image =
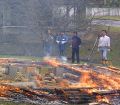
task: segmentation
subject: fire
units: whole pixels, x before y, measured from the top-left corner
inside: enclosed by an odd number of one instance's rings
[[[98,87],[103,89],[104,90],[119,90],[120,88],[120,78],[118,69],[117,69],[113,67],[102,67],[100,68],[106,69],[112,72],[114,72],[114,75],[109,75],[109,76],[104,73],[105,72],[101,73],[98,73],[93,70],[84,70],[84,68],[76,67],[69,64],[64,64],[60,62],[55,59],[46,59],[47,62],[51,65],[55,67],[62,66],[60,67],[64,67],[68,69],[77,73],[80,73],[80,81],[78,83],[74,83],[69,86],[71,88],[90,88],[94,87],[93,89],[89,89],[86,91],[90,94],[92,94],[94,92],[98,92],[99,88],[98,90]],[[98,102],[103,102],[110,103],[109,100],[110,100],[109,98],[104,96],[105,97],[101,96],[98,96],[96,97]]]
[[[110,100],[108,97],[104,96],[98,96],[96,97],[98,102],[101,102],[110,103],[109,99]]]
[[[0,85],[0,97],[8,96],[7,95],[8,90],[9,91],[13,91],[20,92],[20,89],[16,87],[5,85]]]
[[[115,80],[115,77],[109,76],[107,76],[103,74],[98,74],[94,73],[93,75],[99,80],[101,81],[98,81],[99,86],[100,84],[104,87],[108,89],[119,89],[120,87],[119,81]]]
[[[99,103],[101,102],[110,103],[110,99],[109,97],[104,95],[100,95],[100,94],[114,90],[119,90],[120,88],[120,79],[119,72],[116,68],[110,67],[98,67],[101,71],[104,70],[108,70],[109,72],[113,72],[113,75],[112,73],[108,75],[106,73],[102,72],[97,72],[97,69],[96,71],[91,68],[88,67],[88,65],[74,65],[67,63],[63,63],[55,58],[46,57],[45,59],[44,57],[45,62],[49,65],[54,66],[52,67],[58,68],[60,67],[65,69],[70,71],[70,74],[74,73],[73,74],[78,78],[76,79],[75,77],[75,82],[72,82],[68,79],[70,78],[65,79],[61,78],[57,78],[55,74],[52,75],[56,77],[49,81],[47,80],[45,84],[44,79],[41,74],[39,74],[36,70],[36,65],[27,67],[27,72],[32,72],[33,75],[34,73],[34,79],[36,84],[35,84],[38,88],[40,87],[44,88],[45,87],[49,88],[53,87],[58,88],[56,87],[63,89],[83,89],[83,91],[92,96],[93,95],[95,95],[96,98]],[[14,86],[4,85],[0,85],[0,97],[8,97],[8,96],[11,91],[20,93],[30,97],[32,96],[32,93],[37,94],[46,94],[48,93],[34,91],[29,89],[28,90],[32,91],[30,92],[24,92],[19,88]],[[54,84],[52,86],[48,86],[47,83],[48,82],[54,82],[55,84],[55,86],[53,86]],[[8,60],[3,60],[3,62],[8,62]],[[6,83],[10,83],[10,81],[6,81]],[[5,82],[1,80],[2,84],[3,83]],[[69,79],[73,80],[71,78]],[[78,74],[80,75],[75,75]],[[72,77],[71,75],[69,76]],[[61,75],[62,77],[62,74]]]
[[[83,83],[83,86],[96,87],[97,85],[92,79],[89,72],[84,72],[86,73],[82,73],[82,77],[81,78],[80,83]]]
[[[58,62],[56,58],[45,57],[44,60],[45,61],[49,64],[55,67],[59,67],[57,66],[61,65],[61,62]]]
[[[90,72],[86,71],[87,72],[83,72],[81,73],[80,82],[77,84],[72,86],[71,84],[71,87],[80,87],[78,88],[86,87],[90,87],[88,88],[93,87],[97,87],[97,85],[92,79],[90,75]]]
[[[4,64],[9,63],[15,61],[15,59],[13,58],[0,58],[0,64]]]
[[[87,71],[82,68],[72,66],[69,64],[64,64],[57,60],[58,59],[52,58],[45,58],[45,62],[46,61],[51,65],[55,67],[62,66],[60,67],[65,67],[71,70],[72,71],[74,71],[81,74],[80,78],[80,82],[74,85],[69,86],[72,87],[77,87],[75,88],[81,87],[79,88],[84,87],[104,87],[104,88],[109,90],[112,89],[120,89],[120,79],[119,77],[111,76],[113,75],[107,76],[108,75],[98,73],[92,70],[87,70]],[[109,70],[111,70],[110,68]],[[114,69],[113,71],[115,71]]]
[[[102,69],[106,69],[113,72],[120,74],[120,69],[112,66],[106,67],[101,67],[97,66]]]

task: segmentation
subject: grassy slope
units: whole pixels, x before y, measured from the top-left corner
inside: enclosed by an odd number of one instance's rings
[[[113,65],[115,66],[119,66],[120,68],[120,27],[110,27],[109,36],[110,34],[111,40],[111,49],[112,49],[109,54],[109,59],[112,60]],[[97,32],[93,34],[92,32],[93,36],[92,34],[90,39],[88,36],[90,35],[85,36],[88,37],[86,39],[88,40],[88,44],[85,46],[88,48],[92,48],[92,46],[95,40],[95,37],[97,37],[96,34],[100,32],[102,29],[106,29],[107,31],[108,27],[104,26],[95,26],[93,27],[96,31]],[[95,53],[94,53],[92,58],[96,61],[100,60],[99,59],[99,53],[97,51],[97,47],[95,50]],[[85,50],[81,53],[85,53],[83,55],[87,52]]]
[[[83,41],[82,46],[80,52],[81,57],[87,57],[89,55],[90,51],[90,50],[92,47],[94,43],[95,39],[96,38],[98,33],[103,29],[110,30],[109,34],[110,34],[112,41],[111,46],[112,44],[112,50],[109,55],[111,56],[108,58],[112,59],[114,65],[116,66],[120,66],[120,27],[114,27],[98,26],[93,26],[94,31],[95,31],[94,33],[90,33],[86,35],[84,35],[86,36],[81,39],[83,40],[82,43]],[[94,19],[106,19],[115,20],[119,20],[120,22],[120,16],[95,16]],[[40,58],[28,56],[29,57],[23,56],[19,56],[21,57],[6,55],[8,56],[4,55],[6,56],[3,55],[0,55],[0,57],[16,57],[14,58],[18,57],[17,58],[27,59],[38,60],[36,61],[41,60]],[[98,62],[99,60],[99,54],[96,50],[98,49],[96,48],[94,53],[92,57],[92,58],[94,62]],[[68,57],[71,57],[71,48],[69,47],[67,47],[67,49],[66,53]],[[90,18],[92,17],[87,17]]]
[[[116,66],[120,67],[120,27],[109,27],[109,34],[111,38],[111,47],[112,51],[110,51],[109,55],[109,59],[112,60],[113,65]],[[80,49],[80,54],[81,58],[85,58],[86,59],[90,53],[96,38],[97,38],[97,36],[100,32],[100,31],[104,29],[105,31],[105,29],[108,30],[108,27],[104,26],[93,26],[93,30],[95,31],[91,32],[90,32],[83,37],[81,37],[82,41],[82,45]],[[98,64],[99,63],[100,63],[99,51],[98,53],[97,48],[98,47],[96,47],[93,54],[91,58],[91,61]],[[69,47],[67,50],[67,54],[70,58],[71,56],[71,50]]]
[[[120,16],[95,16],[94,19],[98,19],[107,20],[109,19],[110,20],[120,21]],[[91,18],[93,17],[88,17]]]
[[[109,36],[110,34],[111,40],[112,50],[109,55],[109,59],[112,60],[113,65],[115,66],[119,66],[120,68],[120,27],[109,27],[110,31],[109,32]],[[82,46],[80,50],[80,54],[82,58],[87,58],[91,50],[95,40],[99,32],[103,29],[104,29],[108,30],[108,27],[104,26],[93,26],[94,32],[89,33],[83,37],[82,38]],[[27,57],[25,56],[19,56],[21,57],[16,56],[4,55],[0,55],[0,57],[10,57],[15,58],[35,60],[37,61],[41,60],[41,58],[28,56]],[[96,48],[92,56],[92,61],[96,63],[100,63],[99,54],[99,52],[97,52],[97,48]],[[71,48],[69,47],[67,47],[67,51],[66,52],[68,57],[70,58],[71,56]]]
[[[119,66],[120,68],[120,27],[109,27],[98,25],[96,26],[92,27],[96,29],[94,30],[97,30],[99,33],[99,31],[104,29],[109,30],[109,32],[111,39],[112,50],[109,54],[109,59],[111,59],[113,64],[116,66]],[[94,19],[98,19],[113,20],[120,21],[120,16],[95,16]],[[95,56],[97,55],[96,53]]]
[[[120,21],[120,16],[103,16],[101,17],[94,17],[97,19],[106,19],[113,20]]]

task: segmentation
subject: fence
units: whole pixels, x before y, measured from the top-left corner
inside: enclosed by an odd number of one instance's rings
[[[120,8],[86,8],[86,15],[89,16],[120,16]]]

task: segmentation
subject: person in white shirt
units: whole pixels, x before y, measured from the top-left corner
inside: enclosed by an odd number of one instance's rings
[[[102,30],[101,34],[99,38],[98,45],[98,49],[100,53],[102,61],[103,64],[107,64],[108,56],[108,51],[110,51],[110,38],[111,37],[107,36],[107,31],[106,30]]]

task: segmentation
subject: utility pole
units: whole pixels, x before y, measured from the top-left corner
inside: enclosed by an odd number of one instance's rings
[[[76,32],[76,4],[74,0],[74,29]]]
[[[104,5],[106,5],[107,4],[107,0],[104,0]]]

